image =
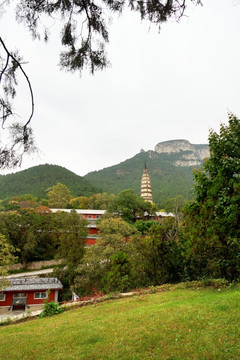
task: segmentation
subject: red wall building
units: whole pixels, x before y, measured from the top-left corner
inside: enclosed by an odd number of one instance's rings
[[[58,291],[62,289],[63,287],[60,281],[56,278],[15,278],[13,279],[9,279],[9,284],[4,288],[0,291],[0,308],[6,307],[10,310],[26,310],[26,307],[30,308],[32,306],[43,304],[47,298],[49,302],[53,301],[58,302]]]
[[[106,210],[81,209],[75,209],[76,213],[87,220],[88,222],[89,236],[88,234],[86,245],[92,245],[96,244],[96,240],[98,237],[98,226],[97,222],[103,214],[105,214]],[[147,216],[143,218],[145,220],[154,220],[158,221],[163,218],[169,217],[174,217],[173,213],[157,212],[153,215],[147,215]],[[73,209],[49,209],[54,213],[58,211],[62,211],[70,213]],[[137,217],[136,220],[142,220],[142,219],[141,217]]]
[[[106,211],[107,210],[101,210],[83,209],[76,209],[75,212],[88,221],[89,236],[88,234],[86,246],[96,244],[96,240],[98,237],[98,230],[97,222],[100,218]],[[73,210],[69,209],[49,209],[54,213],[58,211],[62,211],[70,213]]]

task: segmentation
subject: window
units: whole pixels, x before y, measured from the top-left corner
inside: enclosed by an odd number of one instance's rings
[[[27,296],[27,294],[25,293],[16,293],[12,296],[15,298],[26,298]]]
[[[92,218],[92,215],[88,215],[88,218]]]
[[[0,294],[0,301],[5,301],[5,294]]]
[[[47,292],[38,292],[34,293],[34,299],[46,299],[47,297]]]

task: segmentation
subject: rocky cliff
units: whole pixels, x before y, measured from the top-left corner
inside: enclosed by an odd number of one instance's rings
[[[179,166],[193,166],[200,165],[205,158],[209,157],[209,149],[208,145],[204,144],[192,144],[186,140],[170,140],[172,141],[167,141],[159,143],[156,145],[154,150],[159,154],[174,154],[178,153],[179,155],[178,159],[175,158],[174,165]]]

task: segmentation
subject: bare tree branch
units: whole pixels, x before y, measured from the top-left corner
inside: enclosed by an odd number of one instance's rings
[[[29,124],[33,116],[34,112],[34,99],[32,87],[29,79],[21,64],[15,56],[11,53],[10,53],[5,44],[2,38],[0,36],[0,42],[2,45],[7,55],[7,60],[5,66],[1,72],[0,79],[0,83],[1,85],[2,78],[4,75],[8,67],[10,57],[17,65],[17,68],[19,68],[24,76],[28,84],[29,89],[31,97],[31,113],[27,121],[24,126],[24,130],[26,130],[27,125]],[[3,121],[6,121],[4,120],[6,116],[6,114],[3,118]]]

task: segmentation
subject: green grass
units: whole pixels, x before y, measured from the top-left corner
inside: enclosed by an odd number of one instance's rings
[[[40,319],[20,324],[0,328],[0,360],[22,359],[33,360],[42,359],[60,360],[67,359],[130,359],[134,360],[157,359],[194,359],[199,360],[228,359],[240,359],[240,290],[218,290],[204,288],[199,289],[178,289],[152,294],[148,294],[96,304],[69,311],[50,318]]]

